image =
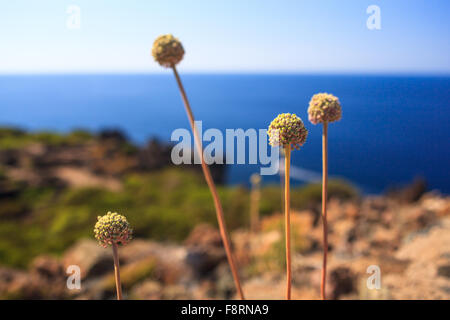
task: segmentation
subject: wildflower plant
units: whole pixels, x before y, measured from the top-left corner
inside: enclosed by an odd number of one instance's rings
[[[185,52],[183,47],[180,41],[172,35],[170,34],[159,36],[155,41],[152,50],[152,55],[157,62],[162,66],[168,68],[172,67],[179,63],[183,58]]]
[[[106,215],[99,217],[94,229],[95,237],[99,242],[99,244],[106,248],[107,246],[115,244],[120,244],[125,245],[131,240],[132,236],[132,230],[127,220],[124,216],[114,213],[108,212]]]
[[[299,149],[303,145],[306,140],[308,132],[304,125],[302,120],[295,114],[284,113],[277,116],[270,124],[268,129],[269,141],[270,145],[274,147],[279,146],[283,147],[285,150],[288,145],[294,149]]]
[[[322,146],[322,203],[323,240],[323,261],[321,277],[321,297],[324,301],[326,298],[326,283],[328,243],[327,211],[328,172],[328,144],[327,140],[328,134],[328,123],[340,120],[342,116],[342,109],[338,98],[329,93],[320,93],[313,96],[309,104],[308,115],[310,122],[314,124],[323,123]]]
[[[213,198],[219,227],[222,240],[233,277],[237,291],[241,299],[245,298],[242,290],[234,256],[231,250],[231,243],[224,219],[223,209],[209,168],[204,159],[202,145],[199,133],[195,123],[195,119],[188,99],[179,75],[176,66],[183,58],[185,51],[180,41],[171,34],[167,34],[158,37],[154,42],[152,50],[152,56],[161,66],[172,69],[179,88],[186,112],[193,132],[195,145],[201,161],[202,170]]]
[[[94,228],[95,237],[101,246],[105,247],[111,246],[113,251],[114,266],[117,296],[117,300],[122,300],[122,292],[120,276],[120,267],[118,253],[118,245],[126,245],[132,238],[132,230],[130,225],[125,217],[116,213],[109,212],[103,216],[99,216]]]
[[[327,123],[337,121],[341,119],[342,113],[341,106],[338,98],[331,94],[325,93],[320,93],[313,96],[310,102],[308,110],[308,117],[310,122],[314,124],[323,123]]]
[[[270,124],[268,130],[269,142],[271,146],[276,147],[278,146],[283,148],[285,155],[285,179],[284,198],[285,220],[286,254],[287,283],[286,296],[287,300],[291,300],[291,285],[292,279],[291,256],[290,207],[290,169],[291,149],[299,149],[305,143],[308,133],[302,120],[297,115],[288,113],[284,113],[277,116]]]

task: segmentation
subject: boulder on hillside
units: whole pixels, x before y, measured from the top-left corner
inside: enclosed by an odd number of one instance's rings
[[[187,264],[193,269],[198,276],[203,277],[209,275],[222,261],[226,260],[226,256],[224,248],[223,249],[221,238],[218,230],[209,225],[201,224],[194,229],[185,241],[185,245],[187,246],[188,252],[186,259]]]
[[[338,299],[342,296],[356,292],[356,280],[357,278],[350,268],[342,267],[338,267],[333,269],[329,270],[328,288],[328,292],[329,298],[334,300]]]
[[[221,237],[219,231],[215,228],[208,224],[199,224],[193,229],[185,241],[184,244],[189,247],[208,246],[217,247],[221,247],[222,245]]]
[[[86,279],[102,275],[112,270],[113,266],[113,259],[111,249],[101,247],[95,240],[82,239],[76,243],[66,251],[62,259],[64,269],[71,265],[76,265],[80,267],[81,273],[81,279]]]
[[[421,177],[418,177],[413,180],[413,182],[408,185],[401,187],[395,187],[388,190],[387,195],[388,197],[396,200],[402,203],[412,203],[418,201],[421,197],[427,190],[427,184],[425,179]]]

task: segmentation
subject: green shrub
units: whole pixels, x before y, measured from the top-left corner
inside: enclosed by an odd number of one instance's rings
[[[126,215],[134,230],[135,237],[167,241],[183,241],[197,224],[205,222],[217,226],[215,209],[211,195],[202,175],[197,172],[174,167],[146,174],[131,174],[123,178],[123,188],[116,192],[101,188],[71,188],[60,190],[49,188],[22,188],[20,194],[13,199],[0,200],[0,216],[9,217],[0,223],[0,264],[8,264],[14,266],[25,267],[34,256],[44,253],[60,254],[80,238],[93,238],[93,228],[98,216],[110,211],[115,211]],[[226,222],[230,230],[249,227],[249,207],[250,197],[249,192],[245,187],[222,186],[217,189],[223,205]],[[291,195],[293,209],[299,209],[314,205],[320,205],[321,197],[320,183],[294,188]],[[260,210],[262,215],[269,215],[281,211],[282,195],[280,186],[273,185],[262,188]],[[352,198],[357,196],[357,190],[347,183],[339,180],[331,180],[329,184],[330,197]]]
[[[303,209],[313,207],[317,205],[321,204],[322,196],[322,187],[321,183],[312,183],[292,190],[291,193],[292,208],[299,209]],[[358,197],[358,193],[357,189],[348,182],[344,180],[340,179],[330,179],[328,182],[328,198],[337,198],[346,200],[351,199]]]
[[[8,128],[0,128],[0,149],[19,149],[27,146],[31,144],[39,143],[51,146],[70,145],[85,143],[95,138],[91,133],[83,130],[76,130],[66,134],[57,133],[48,131],[32,132],[28,133],[20,129]]]

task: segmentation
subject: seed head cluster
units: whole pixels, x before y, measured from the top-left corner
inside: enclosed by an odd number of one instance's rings
[[[94,231],[95,237],[104,248],[108,246],[114,244],[112,243],[125,245],[131,240],[132,236],[132,230],[127,220],[124,216],[114,213],[108,212],[106,215],[98,217],[98,221],[95,225]]]
[[[179,63],[183,58],[185,52],[183,47],[180,41],[171,34],[167,34],[158,37],[154,42],[152,50],[152,54],[154,58],[161,66],[168,67],[172,67]]]
[[[320,93],[313,96],[309,104],[308,113],[308,118],[311,123],[316,124],[326,122],[332,122],[337,121],[341,119],[342,113],[341,106],[338,98],[331,94],[325,93]]]
[[[277,116],[271,123],[268,128],[269,142],[271,146],[280,146],[285,147],[289,145],[298,150],[305,142],[307,137],[308,132],[304,125],[303,121],[295,114],[284,113]]]

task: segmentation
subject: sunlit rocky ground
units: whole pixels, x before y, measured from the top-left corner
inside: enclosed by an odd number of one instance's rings
[[[113,210],[126,215],[134,230],[135,240],[119,250],[124,294],[127,299],[236,299],[233,283],[216,226],[214,207],[199,166],[174,167],[170,161],[170,146],[153,141],[144,146],[133,145],[120,131],[105,131],[95,134],[79,130],[65,135],[51,133],[28,133],[18,129],[0,128],[0,299],[113,299],[115,295],[111,250],[100,247],[93,239],[93,228],[97,216]],[[426,192],[425,181],[417,180],[409,186],[391,191],[379,196],[361,196],[357,189],[347,182],[330,180],[328,297],[334,299],[450,299],[450,198],[437,192]],[[262,187],[259,206],[261,217],[257,230],[249,231],[250,219],[251,190],[246,186],[222,186],[226,168],[217,165],[213,169],[238,260],[245,293],[250,299],[283,299],[285,292],[285,255],[280,185]],[[291,194],[293,250],[293,297],[297,299],[318,299],[319,293],[322,246],[322,233],[320,216],[321,184],[293,187]],[[81,268],[81,289],[68,290],[66,269],[73,264]],[[368,266],[378,266],[381,273],[381,289],[368,289]]]
[[[434,193],[426,193],[417,202],[407,203],[381,196],[364,198],[360,201],[331,200],[329,208],[330,242],[328,297],[334,299],[450,299],[450,198]],[[127,246],[120,249],[124,294],[127,299],[225,299],[236,298],[231,277],[217,230],[208,225],[198,225],[184,242],[178,245],[142,240],[134,240]],[[0,267],[0,294],[3,298],[46,299],[113,299],[114,295],[113,263],[110,251],[99,246],[92,239],[82,239],[70,247],[59,259],[44,255],[35,258],[26,272],[4,267]],[[232,236],[241,269],[245,293],[249,299],[283,299],[285,290],[283,235],[281,231],[282,216],[278,214],[262,219],[259,232],[254,233],[244,230],[235,231]],[[296,250],[293,261],[293,298],[298,299],[319,299],[321,256],[321,226],[311,211],[293,212],[294,245]],[[64,270],[70,265],[78,265],[81,269],[81,290],[68,290],[66,286],[67,275]],[[367,288],[367,268],[372,265],[379,266],[381,273],[381,289]]]

